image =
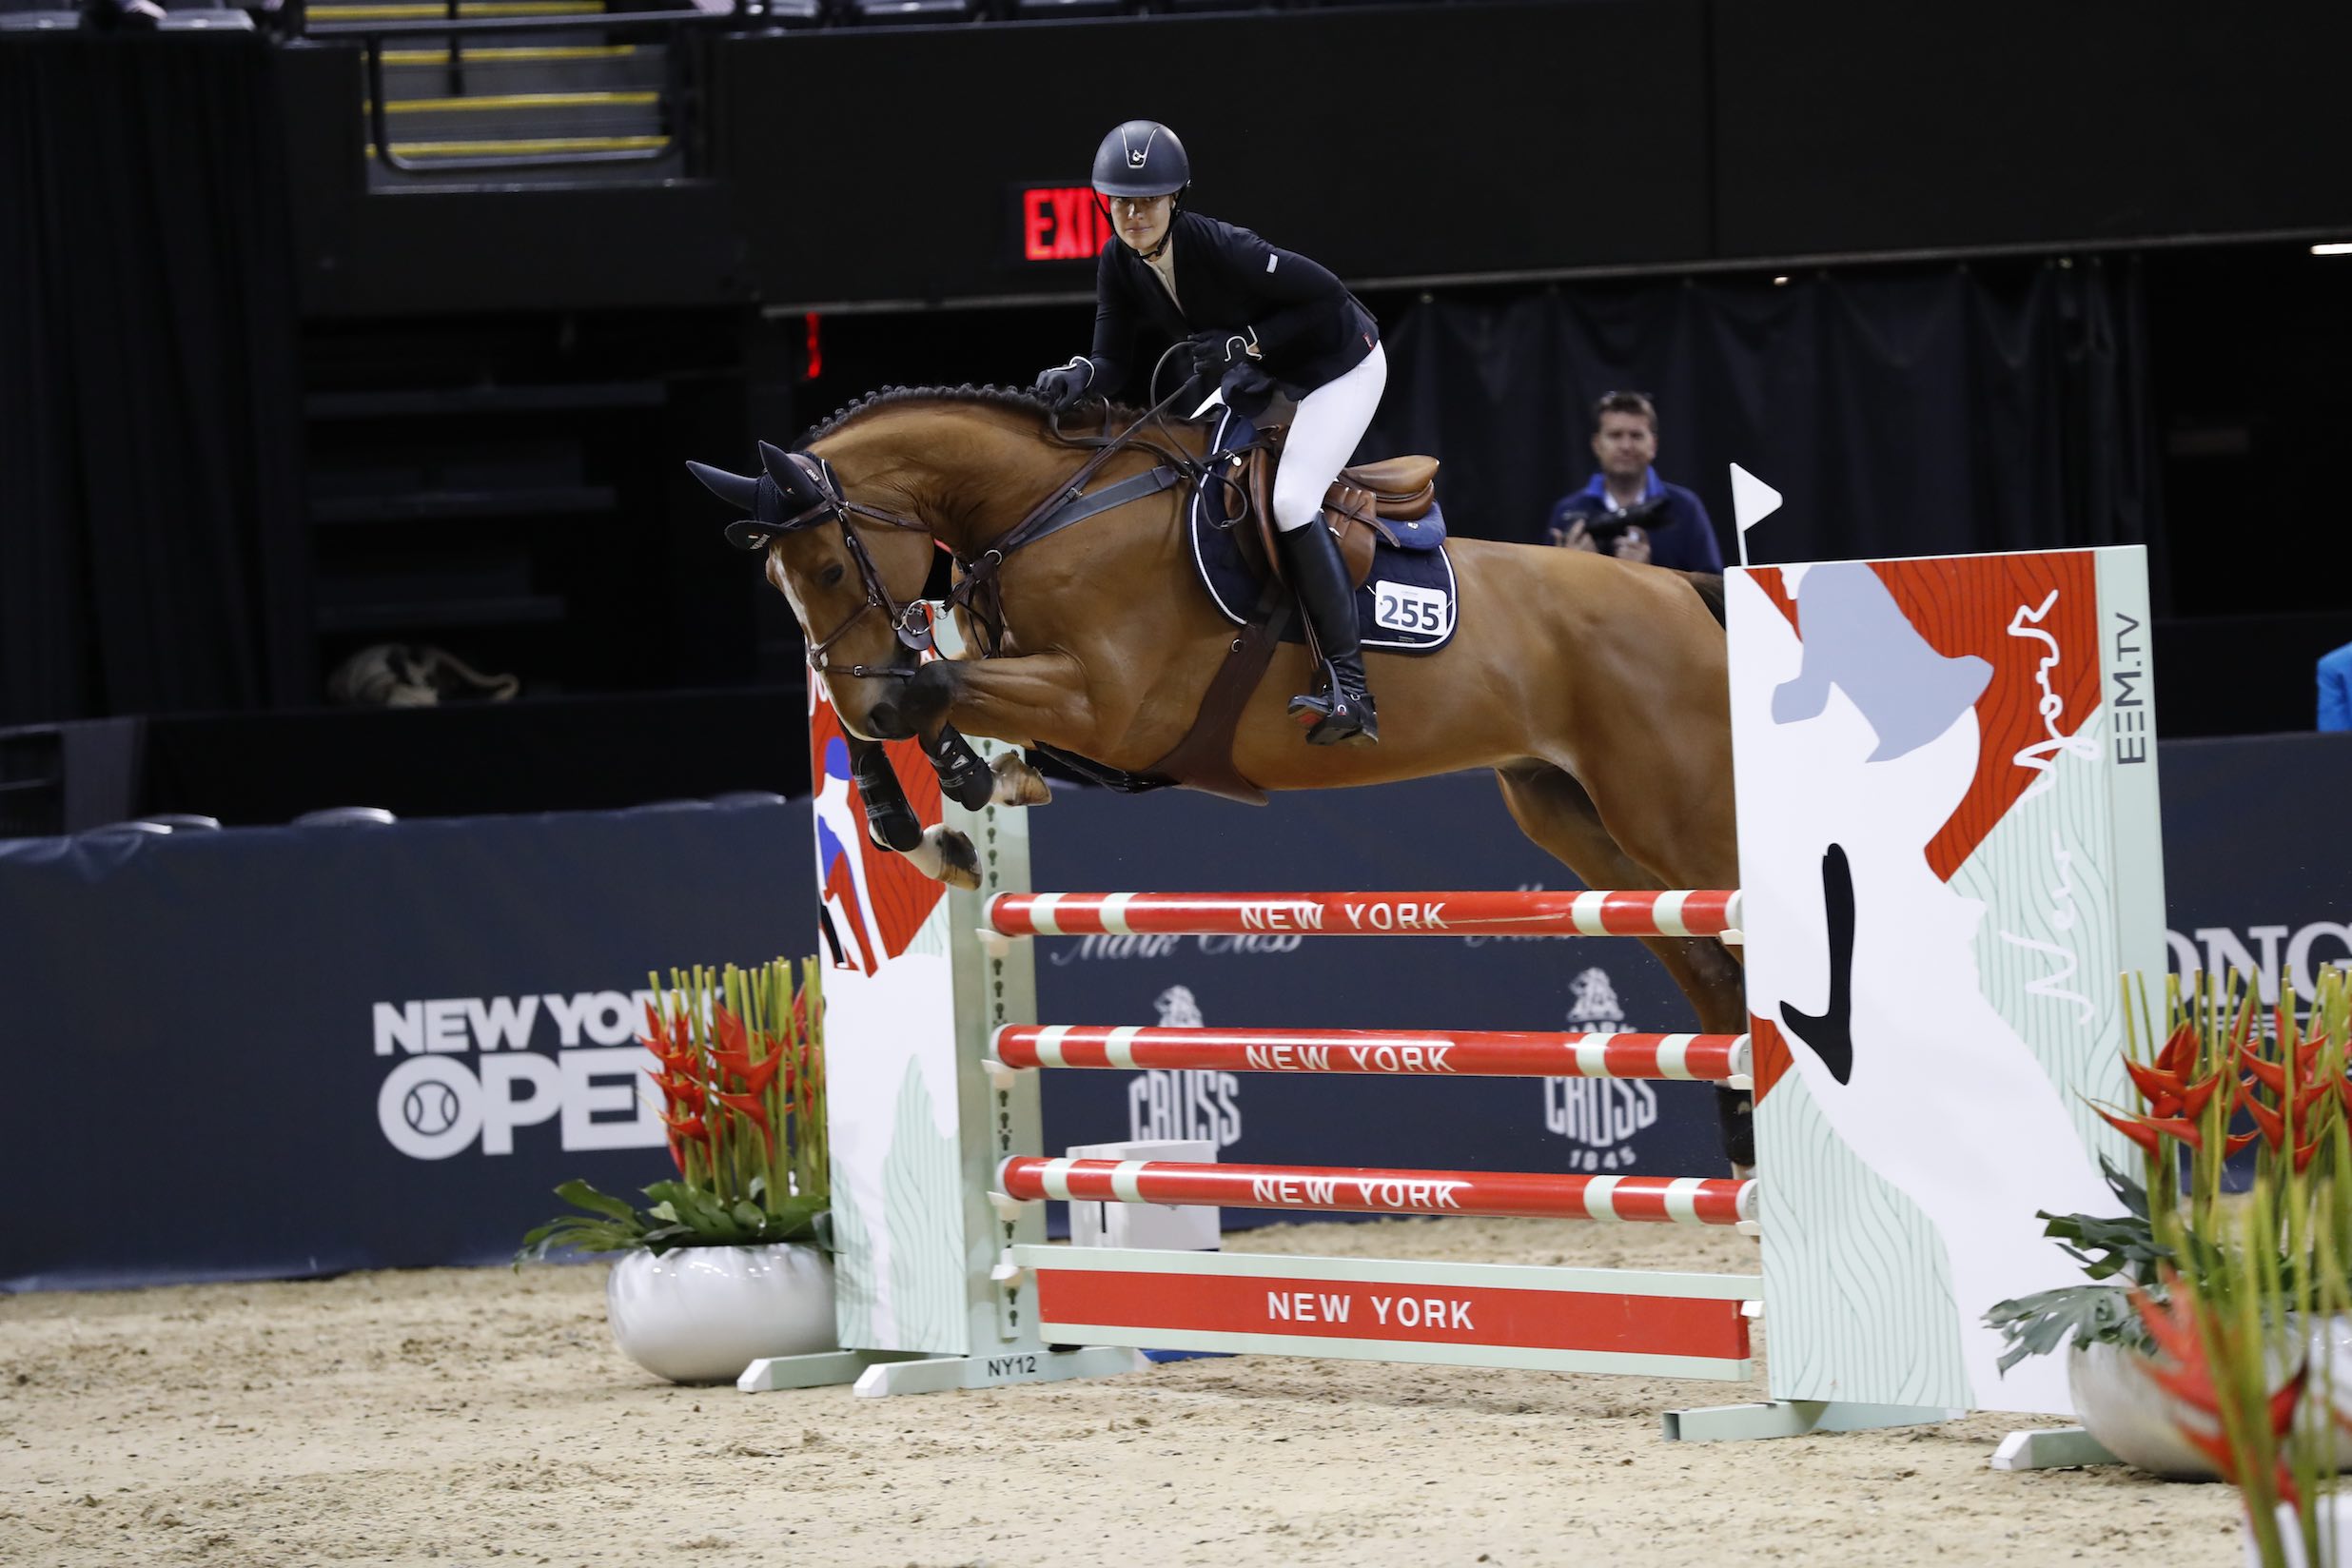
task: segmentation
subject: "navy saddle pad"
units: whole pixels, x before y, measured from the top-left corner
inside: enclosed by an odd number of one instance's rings
[[[1356,594],[1360,636],[1364,648],[1393,653],[1426,654],[1443,647],[1455,635],[1458,591],[1450,559],[1443,546],[1446,526],[1435,504],[1420,520],[1388,522],[1400,540],[1398,547],[1377,541],[1371,574]],[[1231,495],[1229,487],[1212,484],[1195,491],[1186,516],[1191,550],[1201,580],[1221,612],[1236,625],[1246,624],[1263,586],[1244,557],[1237,528],[1227,527],[1221,509]],[[1211,450],[1225,451],[1246,444],[1257,433],[1248,419],[1222,410]],[[1284,641],[1303,642],[1303,629],[1294,616],[1284,634]]]

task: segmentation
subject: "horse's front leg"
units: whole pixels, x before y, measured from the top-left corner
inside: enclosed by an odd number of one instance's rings
[[[964,731],[1018,744],[1085,734],[1088,706],[1075,659],[1059,653],[981,660],[936,660],[923,667],[899,699],[876,710],[876,720],[919,736],[949,797],[972,810],[988,804],[1029,806],[1046,803],[1049,794],[1045,779],[1014,752],[999,756],[993,766],[984,764],[966,739]]]
[[[924,875],[956,888],[978,888],[981,871],[977,854],[967,835],[943,825],[925,830],[906,796],[881,743],[853,736],[848,739],[853,778],[863,807],[869,835],[877,846],[902,853]]]

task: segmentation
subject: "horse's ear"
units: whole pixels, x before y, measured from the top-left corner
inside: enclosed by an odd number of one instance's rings
[[[791,510],[798,514],[817,505],[827,499],[820,485],[812,476],[814,461],[793,454],[763,441],[757,444],[768,476],[792,503]]]
[[[686,465],[693,477],[717,497],[748,513],[756,510],[758,481],[756,476],[740,476],[696,461],[689,461]]]

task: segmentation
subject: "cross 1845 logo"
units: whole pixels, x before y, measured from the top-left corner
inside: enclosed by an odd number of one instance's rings
[[[1136,1141],[1209,1140],[1224,1149],[1241,1137],[1242,1115],[1238,1101],[1241,1081],[1234,1074],[1204,1069],[1147,1069],[1131,1080],[1127,1090],[1130,1137]],[[1164,990],[1154,1001],[1158,1028],[1202,1028],[1205,1022],[1191,988],[1176,984]]]
[[[1570,1167],[1587,1171],[1615,1171],[1636,1164],[1633,1136],[1657,1122],[1656,1091],[1649,1082],[1556,1076],[1542,1080],[1546,1129],[1571,1141]],[[1577,975],[1572,983],[1574,998],[1567,1019],[1571,1028],[1597,1033],[1614,1033],[1625,1030],[1624,1014],[1607,972],[1593,967]]]

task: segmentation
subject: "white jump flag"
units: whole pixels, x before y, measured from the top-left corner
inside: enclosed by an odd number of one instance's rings
[[[1735,463],[1730,465],[1735,524],[1737,532],[1741,565],[1744,569],[1749,564],[1746,536],[1751,528],[1780,508],[1784,500],[1781,494]]]

